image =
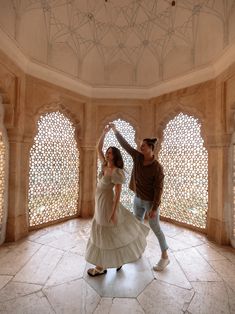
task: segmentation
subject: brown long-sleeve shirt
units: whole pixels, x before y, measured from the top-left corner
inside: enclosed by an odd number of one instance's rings
[[[129,145],[129,144],[122,136],[118,131],[115,131],[116,138],[122,147],[132,156],[134,165],[133,166],[129,187],[136,195],[138,197],[144,200],[151,201],[153,202],[152,210],[156,210],[159,206],[161,201],[161,197],[163,189],[163,184],[164,176],[163,169],[159,162],[155,158],[152,163],[148,165],[144,165],[144,155]]]

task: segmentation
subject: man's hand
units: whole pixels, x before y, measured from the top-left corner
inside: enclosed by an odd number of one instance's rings
[[[150,216],[148,217],[152,219],[155,218],[156,214],[157,214],[157,210],[155,210],[151,209],[149,212],[148,216]]]

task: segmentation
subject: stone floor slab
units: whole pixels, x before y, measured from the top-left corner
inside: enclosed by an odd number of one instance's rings
[[[106,275],[95,277],[91,277],[85,273],[84,277],[88,284],[95,289],[100,296],[105,297],[137,297],[154,278],[153,274],[150,268],[148,260],[143,257],[136,262],[124,265],[122,269],[118,272],[116,272],[116,269],[109,269]],[[86,270],[89,268],[94,266],[88,264]]]
[[[49,300],[55,312],[56,313],[73,314],[78,313],[85,314],[92,313],[100,302],[100,298],[98,294],[87,284],[85,280],[79,279],[80,280],[73,281],[53,287],[43,289],[43,291]]]

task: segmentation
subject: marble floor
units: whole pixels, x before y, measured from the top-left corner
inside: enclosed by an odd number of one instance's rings
[[[91,224],[90,220],[74,219],[64,223],[31,232],[28,237],[15,243],[6,243],[0,247],[0,313],[42,314],[47,313],[83,314],[88,313],[100,314],[165,313],[201,313],[206,314],[235,313],[235,248],[216,245],[208,240],[204,235],[165,222],[161,222],[170,250],[170,264],[162,273],[152,271],[152,266],[159,260],[160,252],[157,240],[151,231],[148,237],[148,246],[142,258],[135,263],[125,265],[118,273],[113,269],[109,269],[106,275],[94,278],[89,277],[86,272],[87,268],[91,266],[84,259],[84,254]]]

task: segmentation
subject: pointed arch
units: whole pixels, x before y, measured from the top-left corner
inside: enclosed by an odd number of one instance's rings
[[[71,121],[67,110],[60,104],[54,104],[47,107],[43,107],[36,116],[38,119],[35,137],[30,150],[29,163],[29,185],[28,196],[29,226],[32,228],[70,218],[78,215],[79,181],[79,151],[75,134],[77,124]]]
[[[140,129],[138,121],[130,115],[126,113],[118,112],[117,112],[110,115],[103,117],[105,118],[101,120],[98,127],[98,132],[100,135],[103,129],[109,122],[120,119],[121,120],[125,121],[131,125],[134,128],[135,132],[135,140],[137,139],[137,135],[140,134]]]
[[[171,108],[171,110],[169,110],[164,114],[162,116],[159,124],[157,130],[157,134],[159,138],[163,138],[163,132],[170,121],[174,119],[177,115],[181,113],[185,114],[189,116],[192,116],[197,119],[201,125],[200,131],[201,135],[205,142],[205,146],[207,147],[207,133],[208,135],[207,128],[207,121],[205,116],[201,111],[196,108],[192,107],[188,107],[184,105],[179,102],[174,102]]]
[[[208,194],[208,153],[201,135],[201,123],[194,117],[181,112],[168,122],[163,132],[163,138],[159,155],[159,159],[164,169],[165,177],[164,190],[162,198],[161,211],[162,216],[202,230],[206,230],[207,222]]]
[[[77,139],[80,139],[81,127],[80,121],[78,119],[74,113],[73,113],[60,102],[53,102],[45,104],[38,108],[38,110],[34,113],[33,118],[34,122],[33,133],[32,131],[33,137],[34,137],[37,132],[37,122],[42,115],[57,111],[60,112],[71,121],[72,124],[75,129],[75,132]]]

